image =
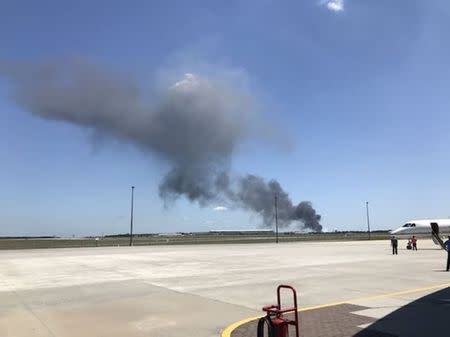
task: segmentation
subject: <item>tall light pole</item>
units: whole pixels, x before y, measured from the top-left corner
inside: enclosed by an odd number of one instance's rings
[[[131,210],[130,227],[130,239],[129,246],[132,246],[133,244],[133,219],[134,201],[134,186],[131,186]]]
[[[366,214],[367,218],[368,234],[368,238],[370,241],[371,237],[370,227],[369,214],[369,203],[370,202],[366,201]]]
[[[278,221],[277,206],[277,202],[278,204],[277,200],[277,198],[278,200],[277,195],[275,195],[275,216],[276,232],[276,241],[277,245],[279,241],[278,234]]]

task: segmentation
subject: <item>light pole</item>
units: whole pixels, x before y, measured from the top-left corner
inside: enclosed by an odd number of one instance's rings
[[[278,222],[277,205],[277,195],[275,195],[275,216],[276,232],[276,241],[277,245],[279,241],[278,234]]]
[[[367,218],[368,234],[368,238],[370,241],[371,237],[370,227],[369,214],[369,203],[370,202],[366,201],[366,214]]]
[[[131,210],[130,227],[130,239],[129,246],[132,246],[133,244],[133,219],[134,201],[134,186],[131,186]]]

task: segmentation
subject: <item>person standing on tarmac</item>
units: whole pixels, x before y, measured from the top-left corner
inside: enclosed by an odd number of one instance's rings
[[[398,241],[396,237],[394,236],[391,237],[392,254],[394,255],[398,255]]]
[[[416,250],[417,252],[417,240],[415,236],[412,236],[411,243],[412,241],[412,250]]]
[[[449,271],[450,263],[450,236],[448,236],[448,239],[444,244],[447,251],[447,260],[446,271]]]

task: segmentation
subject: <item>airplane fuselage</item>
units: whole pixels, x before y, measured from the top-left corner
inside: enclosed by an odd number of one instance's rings
[[[410,238],[413,236],[420,238],[432,238],[432,224],[437,224],[439,230],[439,234],[441,237],[450,235],[450,219],[425,219],[423,220],[413,220],[409,221],[401,227],[391,231],[390,233],[400,239],[403,238]]]

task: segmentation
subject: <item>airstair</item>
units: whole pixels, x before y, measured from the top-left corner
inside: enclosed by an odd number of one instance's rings
[[[431,223],[430,223],[432,231],[432,239],[435,244],[440,245],[445,251],[446,249],[444,243],[439,234],[439,227],[437,223],[433,222]]]

